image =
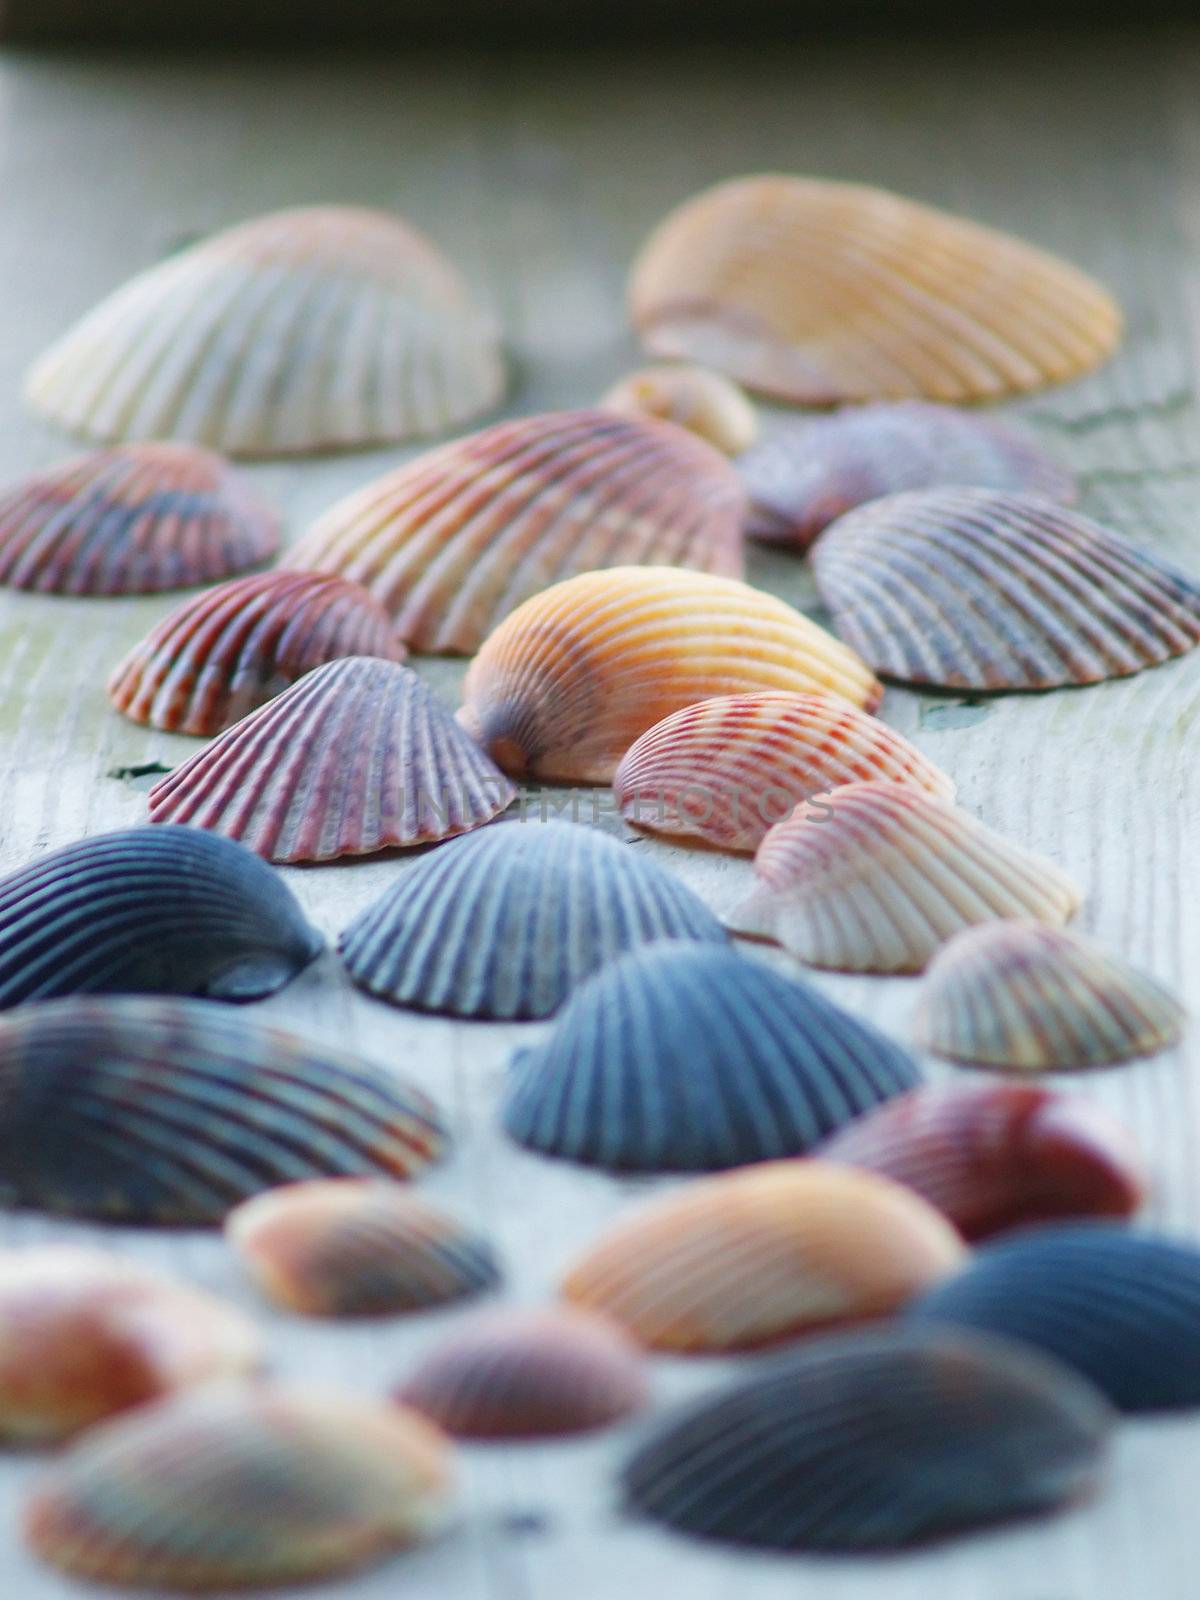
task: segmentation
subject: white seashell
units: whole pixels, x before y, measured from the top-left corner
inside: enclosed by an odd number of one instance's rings
[[[758,432],[757,417],[752,403],[735,383],[720,374],[702,367],[683,364],[650,366],[633,372],[613,386],[600,402],[603,407],[626,414],[650,416],[669,420],[693,432],[729,456],[737,456],[754,445]]]

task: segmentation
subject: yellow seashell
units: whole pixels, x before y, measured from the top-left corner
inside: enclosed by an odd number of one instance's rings
[[[696,365],[655,365],[635,371],[616,383],[601,399],[601,406],[626,414],[649,416],[669,420],[696,434],[729,456],[737,456],[750,448],[757,440],[758,426],[754,407],[739,387],[720,374]]]

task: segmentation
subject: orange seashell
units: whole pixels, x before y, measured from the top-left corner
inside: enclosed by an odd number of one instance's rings
[[[758,434],[757,416],[750,401],[735,384],[720,374],[694,365],[663,365],[643,368],[623,378],[606,393],[600,403],[605,408],[631,415],[652,416],[669,420],[695,433],[728,456],[736,456],[752,447]]]

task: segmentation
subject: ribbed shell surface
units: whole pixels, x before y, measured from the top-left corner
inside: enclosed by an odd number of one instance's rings
[[[736,456],[749,449],[757,438],[758,424],[754,406],[736,385],[720,374],[702,367],[684,364],[651,366],[634,371],[619,381],[602,397],[601,406],[626,414],[657,417],[671,421],[701,437],[728,456]]]

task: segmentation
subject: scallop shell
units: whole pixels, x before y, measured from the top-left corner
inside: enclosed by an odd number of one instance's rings
[[[737,578],[743,570],[741,527],[746,501],[735,471],[715,449],[670,423],[585,409],[508,420],[410,462],[335,504],[286,557],[289,566],[337,574],[363,584],[394,618],[398,633],[416,650],[434,653],[471,653],[510,612],[554,581],[593,569],[645,564],[674,565]]]
[[[911,786],[874,782],[848,784],[797,808],[791,817],[768,831],[754,859],[756,887],[728,921],[737,932],[774,939],[809,965],[856,972],[897,973],[921,971],[942,945],[964,928],[992,920],[1023,917],[1053,924],[1065,922],[1077,909],[1081,896],[1071,880],[1055,865],[996,834],[964,812]]]
[[[965,1253],[961,1239],[945,1219],[910,1191],[877,1176],[823,1162],[805,1160],[774,1162],[698,1181],[655,1201],[611,1227],[569,1272],[562,1289],[567,1301],[610,1317],[648,1348],[683,1353],[717,1353],[753,1348],[806,1334],[822,1326],[887,1315],[960,1265]]]
[[[0,881],[0,1008],[72,994],[114,992],[176,993],[236,1001],[259,998],[284,986],[319,954],[324,943],[283,881],[244,848],[193,829],[138,827],[90,837],[46,854]]]
[[[669,420],[691,431],[728,456],[738,456],[754,444],[759,430],[754,406],[737,386],[717,372],[693,365],[660,365],[641,368],[616,383],[601,400],[601,406],[627,415],[656,417]]]
[[[150,443],[90,452],[35,472],[0,494],[0,584],[23,590],[93,596],[156,592],[212,582],[267,560],[278,548],[278,517],[223,459],[205,450],[178,444]]]
[[[339,1574],[374,1562],[425,1537],[444,1523],[451,1489],[449,1452],[443,1436],[416,1413],[370,1400],[228,1384],[163,1401],[94,1430],[59,1459],[24,1505],[23,1533],[35,1556],[78,1579],[133,1588],[192,1592],[283,1585]]]
[[[689,889],[658,866],[593,828],[550,821],[488,828],[422,857],[344,931],[339,944],[348,970],[358,986],[396,1004],[458,1016],[498,1019],[537,1018],[551,1015],[583,980],[622,953],[659,938],[678,938],[723,942],[728,938],[718,921]]]
[[[249,1021],[221,1007],[198,1002],[137,999],[74,999],[20,1009],[0,1022],[0,1197],[5,1203],[68,1216],[165,1225],[214,1225],[244,1198],[304,1177],[368,1175],[407,1178],[438,1157],[447,1139],[439,1112],[420,1091],[360,1058]]]
[[[655,833],[697,841],[725,850],[753,852],[773,825],[790,815],[797,803],[844,783],[874,779],[911,783],[942,799],[953,800],[954,783],[897,732],[844,702],[825,695],[777,692],[717,697],[676,711],[642,735],[624,755],[612,783],[618,807],[628,823]]]
[[[970,929],[957,936],[934,960],[914,1018],[914,1033],[922,1047],[949,1058],[973,1064],[1036,1071],[1105,1065],[1160,1051],[1178,1041],[1185,1013],[1177,1000],[1158,983],[1076,933],[1031,922],[1006,922]]]
[[[461,1299],[496,1286],[501,1275],[489,1242],[453,1217],[419,1199],[401,1184],[376,1180],[340,1178],[290,1184],[256,1196],[236,1208],[225,1221],[225,1233],[265,1296],[287,1309],[314,1317],[349,1317],[415,1311]]]
[[[674,710],[714,696],[762,690],[827,691],[869,709],[877,705],[882,689],[853,653],[779,599],[732,580],[675,569],[626,567],[582,575],[553,586],[520,607],[489,637],[467,672],[460,720],[506,771],[559,781],[609,783],[622,756],[637,737]]]
[[[975,400],[1025,392],[1077,377],[1110,356],[1122,333],[1119,308],[1103,288],[1074,267],[1015,238],[879,189],[788,175],[755,175],[720,183],[677,207],[655,230],[635,261],[630,284],[631,314],[645,346],[655,356],[696,361],[725,372],[750,388],[791,402],[812,403],[920,397],[946,401]]]
[[[1019,1346],[938,1329],[891,1329],[817,1340],[667,1419],[637,1451],[622,1473],[626,1499],[633,1509],[678,1531],[709,1539],[782,1550],[863,1551],[892,1549],[1063,1506],[1095,1487],[1113,1418],[1102,1398],[1070,1371]]]
[[[944,1214],[967,1239],[976,1239],[1031,1223],[1082,1216],[1127,1217],[1137,1210],[1145,1194],[1139,1159],[1125,1130],[1091,1102],[1034,1085],[973,1083],[922,1088],[893,1100],[847,1125],[816,1149],[821,1158],[869,1170],[908,1186]]]
[[[1200,585],[1172,565],[1129,544],[1088,518],[1032,496],[953,488],[890,496],[849,512],[823,533],[812,553],[813,573],[838,633],[882,674],[909,682],[971,690],[1041,689],[1126,676],[1178,656],[1200,643]]]
[[[154,627],[115,668],[107,687],[113,706],[134,721],[173,732],[201,735],[217,734],[275,696],[315,667],[352,654],[400,661],[406,653],[383,610],[358,586],[337,577],[276,571],[233,580],[187,600]]]
[[[515,1140],[544,1153],[617,1169],[692,1171],[734,1166],[805,1152],[849,1120],[918,1084],[921,1075],[903,1049],[824,998],[816,989],[718,945],[667,943],[634,952],[605,967],[571,998],[550,1038],[519,1053],[513,1064],[513,1086],[504,1112],[505,1128]]]
[[[166,438],[190,440],[237,455],[268,455],[388,442],[442,432],[492,406],[504,388],[499,352],[455,268],[428,239],[394,215],[348,207],[311,207],[265,215],[220,233],[138,274],[64,334],[33,366],[26,383],[26,399],[33,409],[66,429],[100,440]]]
[[[261,856],[279,862],[318,861],[434,842],[482,825],[503,811],[516,794],[515,788],[463,732],[412,669],[376,658],[348,657],[319,667],[232,727],[151,788],[148,819],[153,823],[183,822],[240,841]]]

